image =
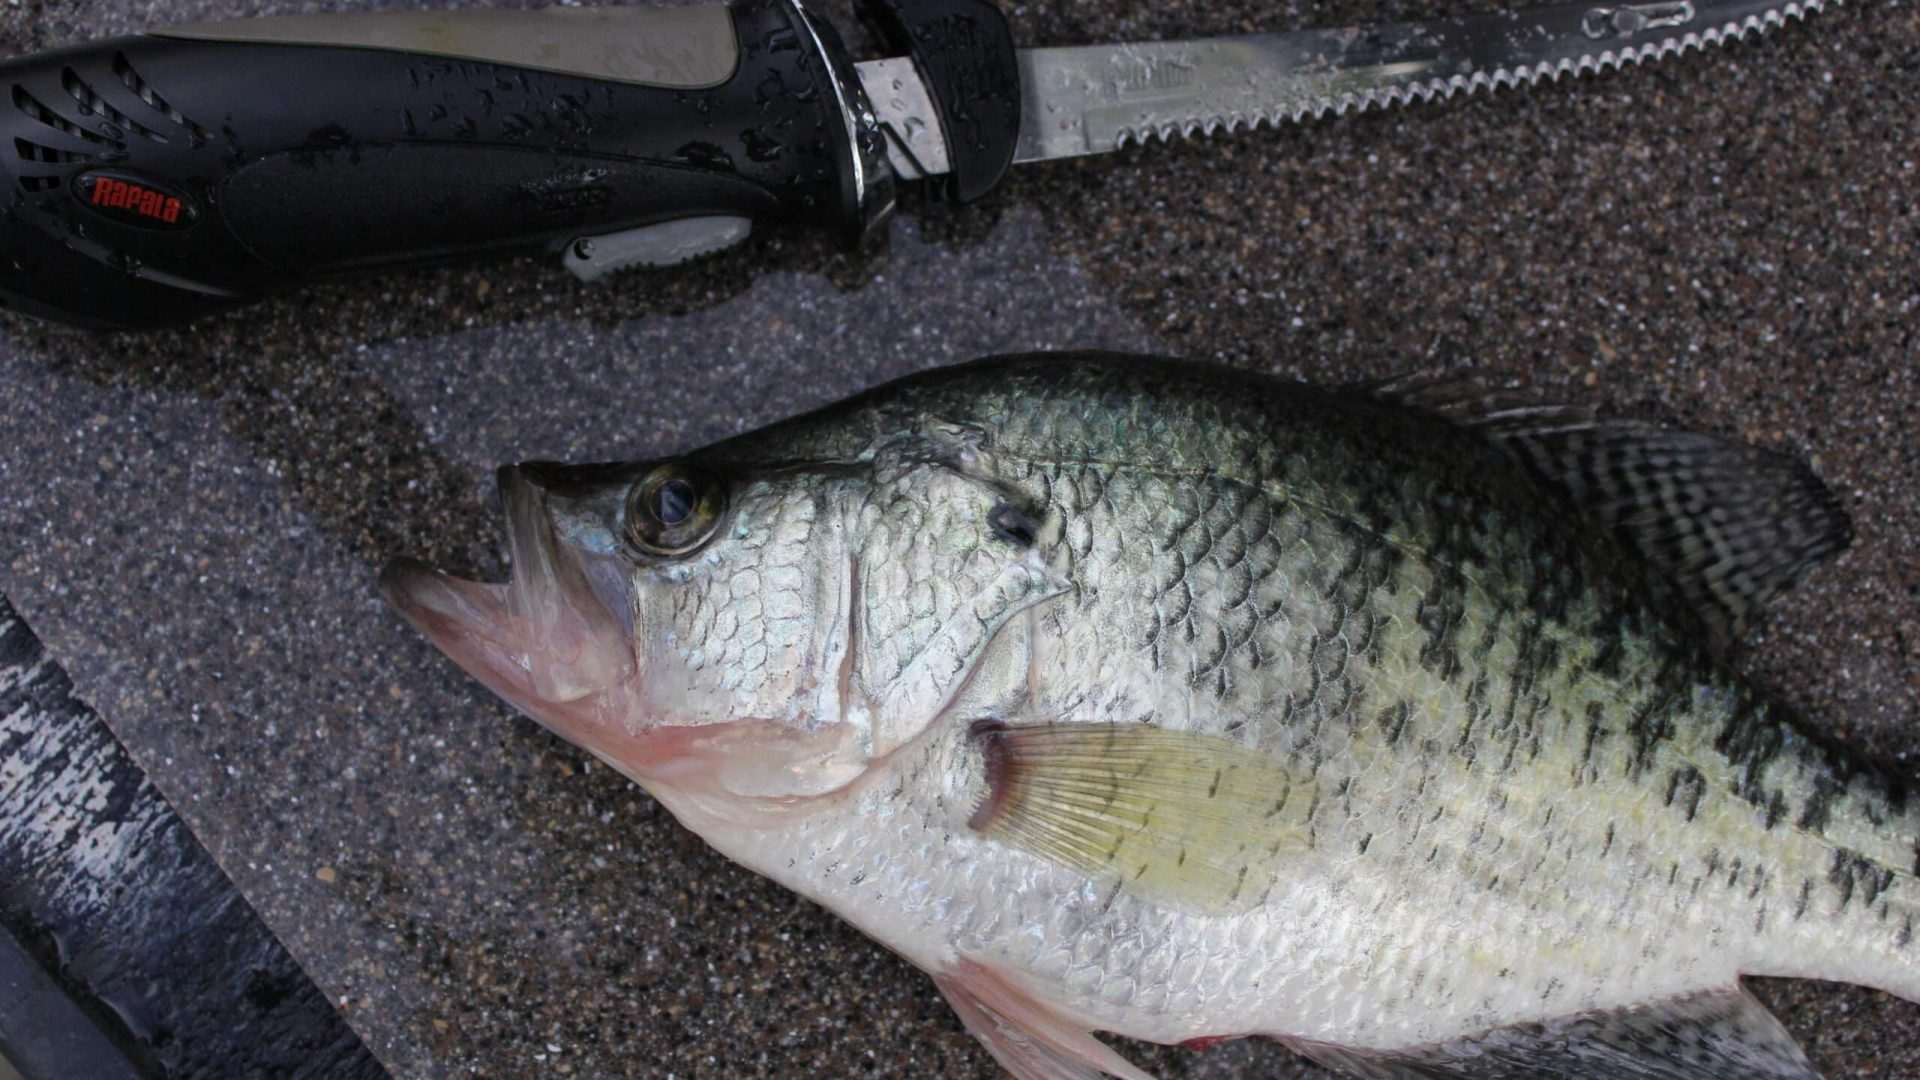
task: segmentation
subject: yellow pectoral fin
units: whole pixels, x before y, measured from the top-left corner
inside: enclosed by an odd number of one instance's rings
[[[1248,910],[1263,901],[1287,857],[1308,850],[1307,816],[1313,804],[1313,781],[1274,757],[1218,736],[1167,730],[1144,724],[1070,723],[1014,726],[982,721],[971,732],[985,761],[986,791],[969,824],[984,835],[1092,876],[1113,878],[1120,887],[1158,904],[1222,914]]]

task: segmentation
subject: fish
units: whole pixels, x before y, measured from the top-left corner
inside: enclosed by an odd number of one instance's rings
[[[1851,542],[1847,512],[1803,460],[1771,450],[1544,400],[1485,376],[1439,372],[1333,387],[1160,357],[1060,353],[992,358],[915,375],[830,406],[669,459],[572,465],[534,461],[499,470],[511,580],[472,582],[405,560],[383,571],[384,594],[444,654],[503,700],[623,772],[719,853],[824,906],[931,975],[967,1029],[1018,1080],[1146,1079],[1096,1033],[1171,1044],[1266,1036],[1341,1074],[1375,1078],[1815,1078],[1804,1052],[1740,980],[1775,975],[1852,982],[1920,1002],[1920,805],[1891,771],[1848,754],[1739,673],[1733,652],[1768,602]]]

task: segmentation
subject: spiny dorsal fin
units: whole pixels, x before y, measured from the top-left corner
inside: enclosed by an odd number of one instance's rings
[[[1821,1080],[1795,1041],[1760,1003],[1738,986],[1623,1009],[1588,1013],[1545,1022],[1500,1028],[1458,1041],[1393,1051],[1360,1050],[1327,1044],[1287,1040],[1296,1051],[1334,1070],[1365,1080],[1738,1080]]]
[[[970,824],[989,837],[1082,872],[1159,903],[1211,913],[1243,911],[1260,904],[1287,857],[1308,849],[1307,816],[1313,803],[1313,783],[1273,757],[1222,737],[1134,724],[1075,723],[1010,726],[992,721],[976,723],[971,734],[985,761],[986,789]]]
[[[1491,387],[1473,378],[1414,376],[1368,386],[1370,393],[1440,415],[1480,432],[1514,454],[1575,509],[1658,568],[1686,605],[1705,620],[1717,650],[1740,638],[1767,602],[1851,541],[1852,525],[1838,500],[1802,460],[1756,447],[1699,433],[1665,430],[1640,421],[1601,418],[1585,407],[1527,402],[1519,392]]]

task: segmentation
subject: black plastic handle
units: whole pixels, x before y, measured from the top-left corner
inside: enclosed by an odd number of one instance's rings
[[[595,258],[593,238],[625,234],[597,247],[625,260],[666,261],[740,239],[749,221],[826,222],[858,237],[891,207],[891,182],[877,133],[862,128],[855,80],[833,31],[788,0],[749,0],[724,9],[618,9],[621,26],[569,24],[547,38],[501,19],[580,19],[572,12],[316,17],[250,21],[97,43],[0,64],[0,302],[31,314],[92,327],[139,328],[173,323],[328,275],[512,249],[572,251],[575,260]],[[646,227],[672,223],[651,252]]]

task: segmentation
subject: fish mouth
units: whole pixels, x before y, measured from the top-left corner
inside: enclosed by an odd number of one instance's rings
[[[503,466],[498,473],[512,568],[509,582],[495,583],[457,578],[414,560],[398,560],[383,571],[380,582],[384,596],[401,615],[469,675],[534,720],[639,778],[662,764],[670,749],[645,707],[633,644],[633,610],[617,556],[586,551],[557,537],[548,488],[540,482],[552,472],[550,465]]]

